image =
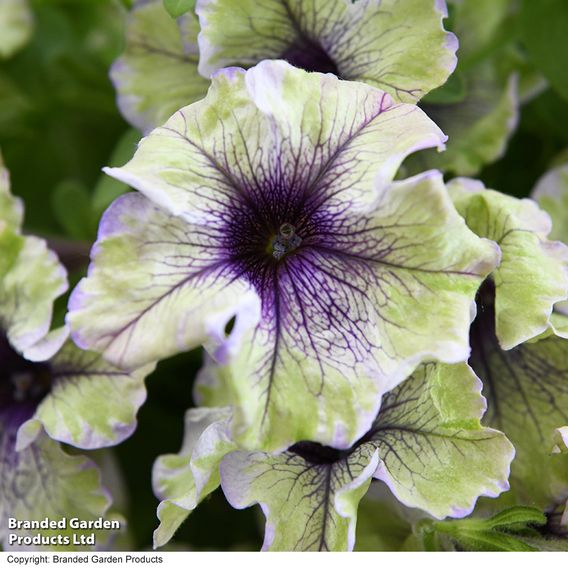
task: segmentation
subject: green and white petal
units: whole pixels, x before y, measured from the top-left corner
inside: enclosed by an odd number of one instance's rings
[[[228,397],[234,406],[233,437],[243,448],[279,451],[300,440],[314,440],[336,447],[348,447],[365,433],[377,412],[380,395],[403,380],[424,360],[439,359],[453,364],[469,357],[469,330],[474,299],[481,282],[496,266],[499,256],[494,243],[476,238],[453,208],[439,173],[432,172],[393,185],[383,192],[370,219],[369,227],[359,226],[371,235],[376,231],[378,247],[375,251],[370,238],[358,247],[354,242],[344,256],[354,262],[370,258],[370,270],[361,265],[342,267],[338,260],[326,253],[310,255],[305,274],[292,269],[279,286],[281,304],[286,307],[279,332],[274,338],[273,325],[261,325],[244,333],[241,340],[231,335],[232,346],[222,343],[219,357],[211,344],[205,344],[217,361],[226,360],[215,369],[208,365],[205,372],[207,379],[198,381],[197,390],[210,397],[214,405],[225,403],[218,393]],[[324,307],[324,313],[332,312],[341,297],[346,299],[346,314],[369,312],[372,325],[349,324],[311,312],[311,303]],[[328,347],[327,329],[345,326],[344,342]],[[333,274],[352,274],[350,283],[334,283]],[[367,351],[372,361],[360,355],[359,349]],[[430,311],[432,304],[437,306],[435,317]],[[361,281],[372,282],[372,286],[362,286]]]
[[[532,198],[536,200],[540,207],[550,215],[552,222],[552,229],[550,235],[551,239],[558,240],[568,244],[568,163],[557,167],[546,173],[537,183],[531,195]],[[568,300],[555,305],[556,310],[568,315]]]
[[[292,64],[310,71],[332,72],[344,79],[365,82],[388,92],[396,101],[414,103],[430,91],[443,84],[455,68],[457,43],[455,36],[443,29],[443,20],[446,15],[445,1],[436,0],[381,0],[364,0],[354,3],[345,1],[303,0],[291,3],[280,0],[270,0],[260,3],[250,0],[198,0],[196,9],[201,25],[199,40],[200,55],[199,70],[204,77],[208,77],[221,68],[233,65],[249,67],[265,59],[285,59]]]
[[[568,164],[564,164],[553,169],[546,173],[537,183],[531,195],[532,198],[537,201],[540,207],[549,214],[552,220],[552,229],[550,235],[551,239],[558,240],[568,243]]]
[[[351,551],[354,545],[358,503],[367,491],[378,462],[377,451],[366,446],[361,447],[342,459],[340,451],[329,448],[323,448],[329,454],[318,463],[310,462],[312,449],[318,454],[323,447],[308,442],[298,444],[288,451],[276,456],[262,453],[233,452],[227,455],[221,463],[222,488],[230,504],[236,508],[241,509],[259,503],[266,518],[263,550],[280,551]]]
[[[383,398],[380,411],[371,433],[367,435],[367,443],[379,448],[380,464],[374,476],[384,481],[399,500],[407,506],[419,508],[440,519],[446,517],[464,517],[470,514],[479,496],[496,497],[508,488],[509,468],[515,452],[513,446],[501,432],[481,426],[480,421],[487,405],[481,394],[482,383],[466,364],[446,365],[427,364],[422,366],[406,381]]]
[[[130,193],[121,197],[107,210],[100,224],[98,240],[92,252],[93,264],[88,277],[82,281],[72,294],[67,318],[77,344],[83,348],[103,353],[106,359],[120,368],[135,368],[196,347],[205,342],[219,317],[231,317],[237,313],[252,314],[251,318],[258,318],[258,298],[243,281],[232,282],[219,263],[209,262],[211,255],[206,237],[201,229],[163,211],[139,194]]]
[[[553,449],[553,453],[563,453],[568,452],[568,427],[564,427],[558,428],[555,432],[555,445]]]
[[[0,281],[0,327],[4,329],[11,344],[25,355],[27,350],[31,348],[48,334],[51,324],[54,300],[64,293],[68,287],[66,271],[54,253],[48,249],[44,240],[30,236],[23,237],[7,229],[0,230],[0,249],[3,257],[0,261],[0,268],[3,275]]]
[[[509,467],[515,450],[502,433],[479,425],[485,408],[480,382],[466,364],[452,366],[429,364],[420,367],[413,376],[384,396],[379,413],[370,430],[351,448],[341,450],[311,442],[300,442],[278,455],[256,452],[234,451],[221,461],[221,483],[228,501],[238,509],[259,503],[267,519],[264,544],[264,550],[352,550],[354,543],[357,508],[373,477],[385,482],[399,501],[408,506],[420,508],[438,518],[467,516],[473,509],[477,498],[483,495],[495,497],[508,488]]]
[[[209,82],[197,73],[198,54],[197,43],[198,24],[196,16],[190,12],[177,22],[166,12],[162,0],[137,1],[129,15],[126,26],[126,50],[114,64],[111,70],[111,77],[118,93],[118,104],[122,113],[131,124],[141,130],[146,132],[163,123],[178,109],[202,98],[206,93]]]
[[[553,447],[559,443],[557,429],[562,428],[568,423],[568,340],[554,336],[550,331],[544,339],[524,343],[509,351],[502,351],[493,329],[492,307],[489,299],[484,301],[485,310],[481,311],[472,328],[472,356],[470,363],[483,381],[485,394],[488,401],[488,411],[484,420],[487,425],[500,429],[509,437],[516,449],[516,457],[512,465],[511,485],[518,503],[546,508],[560,496],[568,494],[568,454],[553,453]]]
[[[29,550],[31,547],[9,542],[9,534],[24,536],[34,536],[38,531],[15,530],[6,528],[8,517],[24,520],[40,520],[46,517],[52,520],[75,517],[85,520],[94,520],[104,516],[110,504],[106,491],[101,487],[99,471],[93,462],[82,456],[71,456],[64,451],[59,444],[50,438],[38,427],[37,436],[34,442],[26,448],[18,452],[15,449],[17,427],[13,427],[3,414],[0,424],[0,463],[2,470],[2,482],[0,486],[0,542],[5,550]],[[73,529],[39,531],[44,536],[72,536]],[[53,546],[44,547],[38,546],[34,550],[48,549],[73,550],[78,546]]]
[[[270,176],[296,168],[299,176],[309,175],[306,183],[313,188],[334,182],[338,189],[337,202],[353,201],[353,207],[363,209],[373,204],[377,197],[375,189],[384,187],[392,181],[402,161],[411,153],[427,148],[443,149],[446,138],[437,126],[419,109],[412,105],[394,104],[389,95],[361,83],[342,81],[333,76],[306,72],[291,66],[284,61],[264,61],[248,71],[232,68],[215,74],[206,98],[180,110],[164,125],[142,139],[132,160],[121,168],[105,168],[107,174],[134,187],[164,209],[193,223],[218,221],[218,212],[241,192],[248,191],[255,199],[253,183],[258,186],[257,192],[270,182]]]
[[[0,0],[0,58],[6,58],[10,57],[20,50],[30,39],[33,29],[33,15],[29,5],[28,0]]]
[[[224,456],[236,448],[229,436],[230,408],[220,408],[206,409],[190,409],[186,415],[184,440],[180,453],[160,456],[155,463],[153,471],[153,485],[155,494],[161,501],[158,510],[159,526],[154,533],[154,549],[166,545],[179,527],[203,499],[218,487],[220,483],[219,464]]]
[[[40,357],[47,359],[60,348],[63,337],[57,334],[47,337],[51,324],[54,300],[67,290],[67,274],[55,254],[48,249],[44,240],[34,237],[21,235],[21,226],[23,219],[23,205],[20,199],[13,197],[10,191],[10,180],[8,171],[4,167],[0,155],[0,327],[7,335],[12,346],[31,359],[36,360]],[[41,347],[35,345],[41,342]]]
[[[10,178],[8,170],[4,166],[2,156],[0,153],[0,239],[3,241],[2,233],[7,229],[19,233],[23,218],[23,204],[21,200],[13,196],[10,191]],[[0,263],[0,275],[3,275],[3,263]]]
[[[52,375],[52,384],[50,392],[42,401],[36,411],[34,418],[41,422],[48,435],[53,439],[84,449],[94,449],[119,444],[130,436],[136,428],[136,414],[146,398],[144,379],[153,369],[154,365],[148,365],[130,373],[119,369],[103,360],[99,354],[80,350],[69,340],[61,350],[49,362]],[[19,444],[25,444],[24,438],[20,437]]]
[[[502,251],[502,262],[492,275],[496,287],[495,316],[496,333],[502,348],[507,350],[539,335],[551,326],[551,316],[554,305],[568,297],[568,248],[560,242],[547,240],[551,227],[550,218],[544,211],[540,210],[534,201],[526,199],[521,200],[484,188],[481,182],[465,179],[456,179],[449,183],[448,187],[454,203],[470,228],[477,234],[497,242]]]
[[[411,172],[432,168],[438,168],[456,175],[474,175],[484,166],[497,160],[504,154],[507,144],[518,122],[519,110],[519,92],[526,96],[526,90],[535,86],[527,83],[526,63],[518,53],[510,37],[516,12],[511,0],[450,0],[452,7],[452,28],[459,40],[459,62],[456,72],[447,84],[424,100],[421,105],[427,113],[448,135],[447,151],[441,155],[429,152],[410,160],[408,165]],[[452,82],[459,87],[453,91],[447,91]]]

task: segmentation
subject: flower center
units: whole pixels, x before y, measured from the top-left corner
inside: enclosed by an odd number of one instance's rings
[[[348,450],[340,450],[314,442],[306,441],[301,441],[290,447],[288,451],[299,456],[309,463],[316,465],[323,465],[335,463],[350,453]]]
[[[335,62],[319,44],[307,38],[302,38],[288,48],[280,57],[289,63],[306,71],[311,72],[332,73],[340,77],[339,70]]]
[[[272,255],[275,259],[279,260],[285,256],[285,255],[294,250],[301,244],[302,240],[295,232],[295,227],[289,223],[285,223],[280,226],[279,233],[272,242]]]
[[[32,404],[37,405],[48,393],[51,387],[52,376],[50,367],[46,364],[27,361],[12,348],[5,334],[0,329],[0,408],[21,404]]]

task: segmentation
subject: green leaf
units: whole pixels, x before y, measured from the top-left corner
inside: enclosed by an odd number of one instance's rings
[[[539,510],[535,508],[519,506],[507,509],[499,513],[487,520],[487,525],[492,528],[500,528],[511,527],[515,525],[526,525],[530,524],[537,525],[542,525],[546,524],[546,516]]]
[[[465,98],[467,94],[467,90],[466,83],[463,77],[460,73],[454,73],[445,84],[431,92],[424,98],[422,102],[428,104],[449,104],[462,102]]]
[[[54,190],[52,198],[52,207],[57,220],[68,236],[79,240],[83,239],[88,240],[92,240],[96,234],[91,207],[91,200],[88,191],[81,183],[71,180],[67,180],[60,183]]]
[[[568,100],[568,67],[565,63],[568,59],[568,44],[566,40],[568,27],[568,3],[564,0],[523,0],[521,19],[522,37],[530,56],[558,93]]]
[[[534,551],[539,549],[533,542],[529,543],[525,538],[534,535],[530,528],[533,524],[538,526],[546,524],[546,516],[538,509],[527,507],[513,507],[500,512],[488,519],[470,519],[436,522],[424,521],[420,527],[426,548],[434,542],[434,549],[443,548],[448,548],[448,544],[444,543],[444,536],[458,544],[460,548],[477,551]]]
[[[456,539],[463,548],[472,551],[492,551],[515,552],[525,552],[536,551],[538,550],[519,539],[509,535],[500,533],[482,532],[477,532],[469,533],[465,532],[458,535]]]
[[[172,18],[177,18],[181,16],[187,12],[195,9],[196,0],[164,0],[164,6]]]
[[[102,173],[94,190],[92,200],[92,207],[98,220],[106,208],[117,198],[129,190],[127,185],[112,178]],[[133,155],[140,137],[138,131],[134,129],[129,129],[119,140],[109,160],[108,165],[112,167],[120,165],[131,159]]]

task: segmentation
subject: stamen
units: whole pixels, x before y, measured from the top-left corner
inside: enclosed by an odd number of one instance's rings
[[[301,244],[302,240],[295,232],[295,227],[289,223],[283,223],[279,230],[279,234],[275,239],[273,243],[273,257],[279,260],[285,256],[288,253],[296,249]]]

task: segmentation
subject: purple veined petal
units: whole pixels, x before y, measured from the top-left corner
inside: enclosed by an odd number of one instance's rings
[[[204,77],[210,77],[216,70],[232,65],[252,66],[265,59],[283,59],[303,70],[334,74],[346,80],[365,82],[388,92],[398,101],[414,103],[431,90],[443,84],[456,67],[457,38],[443,29],[443,20],[447,15],[446,3],[439,0],[420,1],[375,0],[327,2],[323,0],[302,0],[289,4],[274,0],[258,3],[247,0],[198,0],[196,7],[201,29],[198,39],[200,51],[199,70]]]
[[[266,518],[264,550],[349,550],[353,549],[358,502],[367,491],[371,476],[384,482],[398,500],[410,507],[417,507],[438,518],[468,516],[480,496],[495,497],[508,489],[509,466],[514,456],[514,448],[501,432],[482,427],[479,421],[485,409],[485,401],[481,395],[481,383],[467,365],[442,365],[428,364],[420,367],[410,378],[383,397],[381,408],[369,431],[351,447],[342,450],[303,440],[278,455],[256,452],[235,451],[226,455],[221,463],[221,484],[229,503],[239,509],[259,504]]]
[[[51,376],[51,387],[49,392],[40,403],[34,417],[41,422],[47,434],[53,439],[84,449],[94,449],[116,445],[130,437],[137,427],[136,414],[146,399],[145,379],[154,369],[156,365],[150,364],[129,372],[118,368],[105,361],[100,354],[82,351],[69,340],[50,362]]]

